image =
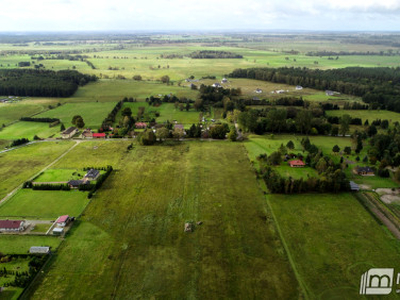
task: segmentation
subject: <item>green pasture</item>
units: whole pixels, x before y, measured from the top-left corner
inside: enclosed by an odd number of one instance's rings
[[[400,113],[393,112],[384,110],[332,110],[326,112],[327,116],[337,116],[339,117],[345,114],[349,115],[353,118],[361,118],[363,125],[366,120],[370,121],[369,122],[370,125],[374,120],[379,119],[383,120],[385,119],[389,121],[390,123],[397,122],[395,121],[400,122]]]
[[[3,271],[4,267],[8,272],[12,272],[15,274],[8,274],[7,277],[3,276],[0,277],[0,286],[3,287],[7,283],[14,282],[16,275],[15,277],[16,272],[29,272],[29,263],[32,258],[25,258],[19,257],[17,258],[13,258],[13,260],[9,262],[4,262],[0,264]],[[4,289],[1,294],[1,299],[18,299],[18,297],[22,292],[24,288],[16,287],[11,287],[11,286]]]
[[[158,297],[179,299],[194,298],[210,299],[215,298],[299,298],[301,294],[274,226],[270,221],[270,216],[245,150],[241,144],[222,142],[188,142],[168,146],[134,147],[133,151],[112,153],[118,159],[114,165],[115,170],[95,196],[80,221],[58,251],[58,255],[44,277],[36,283],[33,298],[87,297],[96,298],[112,294],[117,298],[147,298]],[[80,154],[87,143],[82,143],[59,162],[78,169],[83,164],[96,164],[98,159],[92,154],[100,149],[86,148],[87,155],[83,158]],[[184,223],[202,221],[202,225],[195,225],[193,233],[184,232]],[[113,143],[125,149],[125,141]],[[101,152],[111,153],[111,146],[108,142],[108,152],[104,147]],[[75,287],[80,286],[79,292]]]
[[[304,194],[302,195],[269,195],[268,198],[285,242],[310,299],[353,299],[359,297],[359,286],[361,275],[371,268],[380,268],[384,267],[399,268],[400,242],[392,236],[385,227],[377,223],[358,201],[350,194]],[[393,293],[388,299],[397,299]]]
[[[35,246],[50,246],[53,252],[58,247],[62,240],[53,236],[29,235],[0,235],[0,252],[4,254],[28,254],[30,247]]]
[[[27,189],[21,189],[12,197],[0,205],[0,217],[20,217],[26,219],[41,219],[56,218],[62,215],[79,216],[85,208],[89,201],[87,198],[87,193],[78,191],[43,191]]]
[[[36,134],[39,138],[48,138],[54,136],[60,132],[60,126],[58,125],[53,127],[49,127],[49,123],[41,122],[34,122],[20,121],[4,128],[0,132],[0,139],[9,140],[13,140],[23,138],[28,138],[31,142]]]
[[[44,172],[38,177],[33,180],[36,182],[59,182],[73,180],[77,180],[82,179],[82,178],[86,173],[85,171],[76,169],[49,169]]]
[[[73,117],[76,115],[81,115],[85,123],[85,128],[94,128],[96,129],[101,126],[102,121],[103,121],[115,106],[116,102],[96,103],[98,102],[85,102],[83,103],[67,103],[56,108],[52,110],[50,110],[38,115],[37,117],[42,117],[59,118],[66,128],[70,126],[73,126],[71,122]],[[61,126],[57,126],[58,130]]]
[[[65,141],[60,142],[54,142],[38,143],[26,146],[19,149],[0,154],[0,197],[1,199],[7,194],[24,182],[28,180],[37,173],[52,162],[73,145],[73,142]]]
[[[39,223],[33,226],[35,227],[31,230],[31,232],[36,233],[47,233],[47,232],[50,228],[53,225],[49,223],[51,222],[48,223]]]

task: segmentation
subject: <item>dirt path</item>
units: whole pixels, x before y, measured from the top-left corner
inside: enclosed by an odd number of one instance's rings
[[[45,171],[56,163],[60,160],[67,154],[77,146],[82,141],[76,141],[76,143],[66,151],[57,158],[52,162],[44,168],[27,180],[27,181],[31,180],[36,177],[41,173]],[[0,204],[2,204],[2,203],[10,198],[22,187],[22,184],[21,184],[14,189],[14,190],[7,194],[4,198],[0,200]]]

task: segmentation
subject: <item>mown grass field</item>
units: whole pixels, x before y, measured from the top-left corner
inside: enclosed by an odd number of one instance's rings
[[[398,269],[400,266],[398,258],[400,253],[400,242],[392,236],[384,226],[379,225],[356,199],[350,194],[306,194],[302,195],[267,195],[282,233],[301,278],[306,288],[309,299],[354,299],[359,297],[359,286],[361,275],[371,268],[389,267]],[[394,293],[387,299],[397,299]]]
[[[74,143],[66,141],[61,142],[56,142],[38,143],[26,146],[16,150],[0,154],[0,162],[1,166],[0,171],[0,199],[17,187],[19,185],[26,181],[52,162],[71,147]]]
[[[297,283],[292,273],[285,254],[265,205],[264,199],[242,145],[223,142],[192,142],[173,146],[136,147],[130,153],[114,153],[120,158],[114,166],[115,171],[102,187],[86,210],[83,217],[59,250],[57,256],[32,296],[33,299],[69,297],[90,298],[106,297],[115,298],[167,298],[171,299],[194,298],[210,299],[215,298],[299,298],[299,292]],[[71,151],[60,164],[69,164],[77,169],[84,163],[95,164],[98,159],[96,155],[99,149],[88,148],[86,143]],[[184,233],[184,223],[202,221],[203,225],[196,225],[193,233]],[[117,143],[102,143],[102,152],[109,152]],[[81,147],[86,147],[85,163],[80,159]]]
[[[383,120],[385,119],[389,121],[390,123],[397,122],[395,121],[400,122],[400,115],[399,113],[383,110],[331,110],[333,111],[328,111],[326,112],[327,116],[339,116],[339,117],[345,114],[349,115],[353,118],[358,118],[362,119],[362,121],[363,125],[365,121],[368,120],[370,125],[374,120],[379,119]]]
[[[0,252],[8,254],[28,254],[30,247],[35,246],[50,246],[53,252],[61,243],[61,239],[57,237],[52,236],[30,235],[26,235],[22,236],[18,235],[0,235]]]
[[[21,121],[4,128],[0,132],[0,139],[9,140],[13,140],[23,138],[28,138],[31,142],[36,134],[39,138],[45,138],[52,137],[60,132],[60,126],[58,125],[53,127],[49,127],[49,123],[41,122],[31,122]]]
[[[74,169],[48,169],[38,177],[33,180],[36,182],[59,182],[72,180],[76,180],[80,179],[84,176],[86,172],[82,170]]]
[[[0,286],[4,286],[4,284],[14,281],[16,276],[15,277],[16,272],[25,272],[29,271],[29,266],[28,266],[30,259],[31,258],[15,258],[11,261],[6,263],[1,263],[2,270],[4,268],[9,272],[14,272],[14,274],[13,275],[9,274],[5,278],[4,276],[0,277]],[[6,300],[10,299],[18,299],[18,296],[22,293],[23,289],[24,288],[16,287],[10,287],[12,288],[7,288],[7,290],[2,292],[2,294],[1,298]]]
[[[74,190],[75,191],[42,191],[26,189],[21,189],[11,198],[0,205],[0,217],[4,218],[9,217],[19,217],[25,219],[55,219],[62,215],[79,216],[85,208],[89,201],[87,198],[87,193]]]
[[[81,115],[85,123],[85,128],[96,129],[100,127],[102,122],[107,116],[115,106],[116,102],[98,103],[88,102],[76,104],[77,103],[67,103],[52,110],[47,111],[37,116],[43,118],[47,117],[54,118],[59,118],[66,128],[73,125],[71,122],[73,117],[76,115]],[[57,126],[58,130],[61,126]]]

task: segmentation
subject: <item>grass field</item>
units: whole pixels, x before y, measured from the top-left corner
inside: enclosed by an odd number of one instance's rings
[[[87,198],[87,193],[78,191],[41,191],[26,189],[20,189],[15,195],[0,206],[0,217],[6,218],[7,217],[20,217],[26,219],[54,219],[62,215],[79,216],[85,208],[89,201]]]
[[[400,114],[395,112],[388,111],[382,110],[331,110],[333,111],[328,111],[326,112],[327,116],[339,116],[339,117],[345,114],[349,115],[353,118],[361,118],[363,125],[366,120],[370,121],[369,122],[370,125],[374,120],[379,119],[383,120],[385,119],[389,120],[390,123],[397,122],[395,121],[400,122]]]
[[[22,138],[28,138],[29,140],[33,140],[33,137],[36,135],[41,138],[46,138],[54,136],[60,132],[60,126],[49,127],[49,123],[39,122],[29,122],[21,121],[6,127],[0,131],[0,139],[8,140],[12,140]]]
[[[2,270],[4,268],[9,272],[14,272],[14,275],[8,274],[7,277],[1,276],[0,279],[0,286],[4,286],[5,283],[9,283],[14,281],[15,279],[15,273],[18,272],[24,272],[29,271],[29,267],[28,265],[31,258],[24,258],[18,257],[20,258],[15,258],[11,261],[6,263],[1,263]],[[24,288],[14,287],[9,287],[4,291],[2,291],[1,298],[2,299],[18,299],[18,296],[22,293],[23,289]]]
[[[222,142],[192,142],[173,146],[136,147],[129,153],[122,156],[114,166],[116,170],[102,187],[86,210],[83,217],[58,252],[58,256],[34,293],[33,299],[69,297],[90,298],[104,297],[127,298],[171,298],[175,299],[190,298],[299,298],[298,286],[288,263],[283,249],[265,206],[264,200],[242,145]],[[69,153],[65,161],[59,162],[78,169],[82,163],[79,158],[84,143]],[[85,163],[95,164],[98,158],[94,154],[97,150],[86,148]],[[196,226],[193,233],[184,233],[184,224],[189,221],[203,221],[202,225]],[[76,290],[77,283],[81,288]]]
[[[378,224],[351,194],[307,194],[303,195],[272,195],[268,196],[282,233],[303,282],[311,299],[356,299],[359,295],[359,286],[361,275],[370,268],[389,267],[400,268],[398,257],[400,253],[400,242],[396,239],[382,226]],[[387,299],[395,298],[394,294]]]
[[[116,102],[98,103],[89,102],[79,103],[80,104],[72,103],[67,103],[61,106],[38,115],[37,117],[42,117],[59,118],[64,124],[66,128],[73,125],[71,122],[74,115],[81,115],[85,123],[85,128],[89,128],[96,129],[100,127],[103,120],[104,120],[114,107]],[[58,129],[61,126],[57,126]]]
[[[36,182],[59,182],[72,180],[76,180],[80,179],[84,176],[86,172],[82,170],[74,169],[48,169],[42,174],[38,177],[33,180]]]
[[[15,150],[0,154],[0,160],[1,164],[0,173],[0,200],[8,193],[24,182],[29,179],[58,157],[73,145],[73,142],[64,141],[60,142],[37,143]]]
[[[28,254],[30,247],[35,246],[47,246],[51,247],[51,250],[53,251],[58,247],[61,242],[60,238],[52,236],[28,235],[23,236],[19,235],[0,235],[0,252],[8,254]]]

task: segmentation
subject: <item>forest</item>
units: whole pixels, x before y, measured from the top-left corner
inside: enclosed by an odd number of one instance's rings
[[[0,70],[0,95],[25,96],[48,97],[67,97],[71,96],[75,93],[79,86],[83,86],[92,81],[96,81],[97,80],[96,76],[82,74],[76,71],[66,70],[56,72],[49,70],[23,69],[13,69],[9,70]]]

